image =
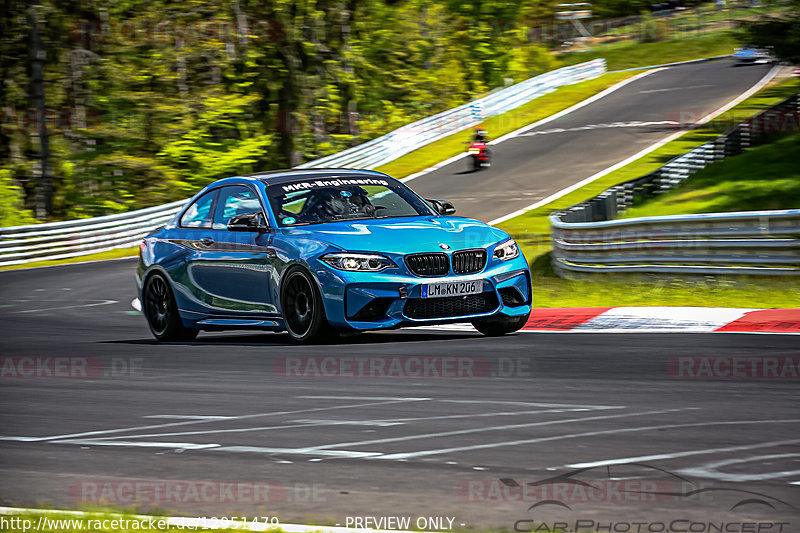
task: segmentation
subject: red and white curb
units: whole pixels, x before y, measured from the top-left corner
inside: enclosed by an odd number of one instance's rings
[[[755,309],[700,307],[592,307],[588,308],[535,308],[521,331],[526,332],[599,333],[750,333],[773,334],[800,334],[800,309]],[[472,326],[461,324],[435,326],[438,330],[461,331],[475,331]]]
[[[736,333],[763,334],[800,334],[800,309],[770,309],[702,307],[675,307],[654,306],[650,307],[597,307],[575,308],[534,308],[526,324],[520,331],[524,332],[603,333]],[[408,329],[433,329],[441,331],[477,331],[471,325],[463,323],[414,327]],[[141,312],[141,305],[137,297],[130,303],[134,309]]]

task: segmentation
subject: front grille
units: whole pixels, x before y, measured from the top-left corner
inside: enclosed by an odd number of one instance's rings
[[[485,249],[477,249],[475,250],[466,250],[453,253],[452,264],[454,274],[466,274],[480,272],[485,266],[487,254]]]
[[[431,319],[466,316],[487,313],[497,308],[498,302],[495,292],[491,291],[472,295],[451,297],[410,299],[405,303],[404,314],[408,317],[414,319]]]
[[[406,264],[411,272],[417,276],[428,277],[443,276],[448,274],[450,270],[448,256],[444,253],[423,253],[419,254],[406,255],[405,260]]]

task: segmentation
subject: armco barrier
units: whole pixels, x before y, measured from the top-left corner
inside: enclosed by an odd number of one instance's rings
[[[567,67],[532,78],[518,84],[497,91],[485,97],[403,127],[388,134],[342,152],[306,163],[296,168],[329,168],[333,167],[374,168],[446,136],[477,124],[481,119],[511,110],[558,87],[599,76],[606,71],[605,60],[597,59],[578,65]],[[77,257],[135,245],[152,229],[166,222],[179,211],[187,200],[121,214],[36,225],[0,228],[0,267],[28,263],[34,261],[56,260]]]
[[[553,245],[552,262],[557,273],[565,277],[577,272],[643,272],[709,274],[800,274],[800,209],[773,211],[701,214],[612,220],[631,206],[676,187],[697,171],[718,160],[741,153],[744,149],[757,144],[771,133],[797,131],[800,120],[800,95],[796,95],[742,123],[714,140],[672,160],[653,173],[610,188],[588,201],[550,215]]]
[[[779,211],[720,213],[635,218],[586,223],[566,223],[551,215],[553,249],[553,264],[557,274],[567,277],[573,272],[644,272],[700,274],[800,274],[800,209]]]
[[[65,259],[107,251],[114,249],[135,246],[148,233],[154,228],[169,221],[183,206],[187,200],[182,200],[168,204],[119,214],[100,217],[34,225],[0,228],[0,266],[18,265],[34,261],[43,261]]]

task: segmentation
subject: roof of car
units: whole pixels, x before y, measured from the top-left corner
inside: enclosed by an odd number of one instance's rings
[[[299,169],[295,170],[282,170],[251,174],[245,177],[261,181],[267,185],[276,185],[306,179],[344,177],[351,177],[355,176],[366,177],[378,177],[383,178],[390,177],[385,174],[376,171],[355,169]]]

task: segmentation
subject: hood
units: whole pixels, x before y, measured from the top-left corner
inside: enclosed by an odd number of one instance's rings
[[[509,238],[505,232],[473,219],[449,216],[445,217],[432,216],[428,217],[396,218],[381,220],[357,220],[337,222],[292,228],[285,228],[285,234],[308,239],[320,240],[347,251],[369,251],[400,254],[423,252],[442,252],[441,244],[449,245],[451,251],[473,248],[485,248]]]

